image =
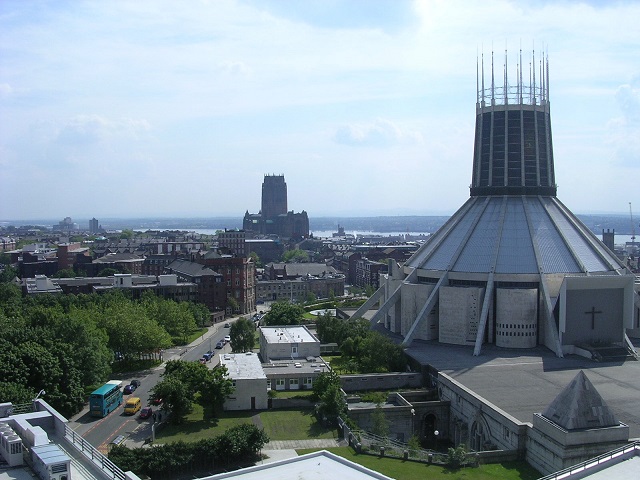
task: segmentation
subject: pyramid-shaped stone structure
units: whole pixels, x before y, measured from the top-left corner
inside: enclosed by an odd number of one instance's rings
[[[588,429],[617,426],[619,422],[611,410],[584,373],[580,371],[573,379],[542,413],[542,416],[555,423],[566,430]]]

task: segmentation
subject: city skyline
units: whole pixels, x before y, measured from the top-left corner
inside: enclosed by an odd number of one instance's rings
[[[640,212],[638,181],[640,174],[640,36],[634,20],[640,17],[639,2],[539,2],[536,6],[516,1],[463,2],[334,0],[316,1],[223,0],[214,2],[31,2],[7,1],[0,4],[0,164],[0,219],[178,216],[239,216],[260,207],[260,185],[265,174],[284,174],[288,186],[289,210],[309,212],[309,216],[450,215],[469,197],[476,98],[476,61],[483,56],[486,70],[493,50],[496,77],[502,79],[506,48],[511,78],[522,51],[524,77],[528,76],[531,51],[549,56],[551,114],[558,198],[576,213],[628,213],[629,201]]]

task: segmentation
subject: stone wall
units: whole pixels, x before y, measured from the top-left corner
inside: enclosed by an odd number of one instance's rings
[[[340,375],[342,389],[346,392],[377,390],[388,390],[408,388],[418,388],[422,387],[423,381],[422,374],[415,372],[409,373],[397,373],[375,374],[351,375]]]

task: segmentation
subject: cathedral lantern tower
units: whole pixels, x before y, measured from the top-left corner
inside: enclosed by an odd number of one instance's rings
[[[556,190],[552,147],[548,84],[548,62],[541,62],[537,82],[534,69],[529,68],[529,82],[523,83],[522,54],[517,70],[516,85],[510,85],[507,76],[507,67],[505,54],[505,72],[502,86],[496,86],[492,54],[491,71],[491,86],[485,89],[484,70],[484,60],[477,86],[475,147],[471,196],[494,195],[539,195],[556,196]]]

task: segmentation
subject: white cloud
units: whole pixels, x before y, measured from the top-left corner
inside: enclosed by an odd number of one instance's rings
[[[148,132],[151,128],[147,120],[125,119],[114,121],[95,114],[88,115],[78,115],[71,118],[60,128],[54,142],[66,145],[82,145],[98,143],[106,140],[112,137],[117,136],[132,138],[138,138],[140,134]]]
[[[403,143],[414,143],[423,141],[420,132],[407,131],[403,131],[391,121],[383,119],[376,119],[373,123],[365,124],[356,124],[344,125],[337,128],[333,139],[340,144],[355,146],[363,146],[386,147]]]
[[[7,83],[0,83],[0,98],[6,98],[10,96],[13,92],[13,88]]]
[[[640,157],[640,77],[636,77],[630,84],[621,85],[616,91],[615,96],[616,101],[619,107],[622,112],[622,116],[613,119],[608,123],[609,131],[609,144],[614,148],[616,163],[619,165],[633,168],[640,171],[640,165],[638,161]]]

